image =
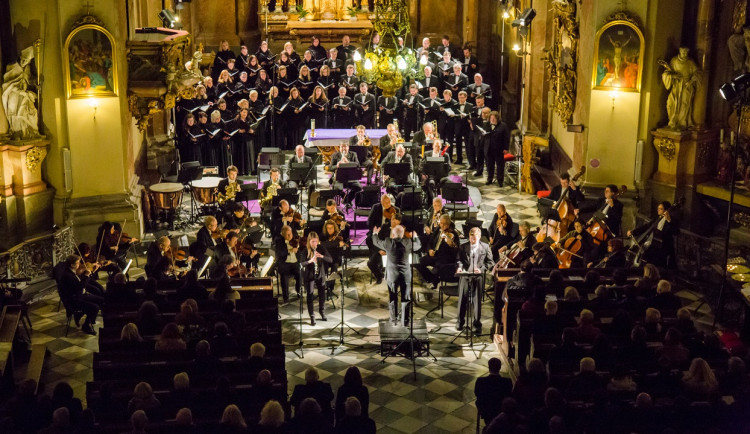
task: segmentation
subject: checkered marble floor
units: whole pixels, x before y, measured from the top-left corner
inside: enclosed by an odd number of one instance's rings
[[[287,365],[290,395],[295,385],[304,383],[304,370],[311,365],[319,369],[322,380],[330,382],[335,391],[342,383],[345,370],[352,365],[359,367],[370,392],[370,415],[376,422],[379,433],[407,433],[418,432],[441,433],[473,432],[476,419],[473,390],[475,378],[486,373],[487,359],[497,355],[488,335],[476,338],[472,348],[463,337],[451,342],[456,333],[456,298],[446,301],[443,319],[438,310],[426,317],[430,340],[430,348],[437,361],[426,357],[416,358],[417,379],[413,378],[411,361],[401,357],[390,357],[383,362],[379,349],[378,320],[388,318],[387,303],[388,298],[385,284],[375,285],[366,266],[366,257],[349,260],[349,268],[357,270],[349,283],[346,293],[344,319],[360,336],[347,328],[344,345],[339,347],[339,329],[331,330],[341,318],[340,299],[341,283],[336,284],[333,308],[330,300],[327,304],[328,321],[311,326],[304,306],[302,318],[303,353],[299,349],[300,332],[298,299],[293,295],[290,302],[280,306],[284,341],[287,345]],[[57,310],[58,296],[51,296],[31,306],[30,315],[33,324],[32,343],[45,343],[50,351],[42,378],[46,392],[51,392],[57,382],[65,380],[70,383],[77,397],[85,401],[85,383],[93,379],[91,367],[94,353],[98,349],[97,339],[84,334],[73,327],[65,338],[65,313]],[[538,221],[535,198],[527,194],[520,194],[512,187],[484,186],[485,178],[466,175],[474,203],[478,204],[478,218],[489,222],[499,202],[505,203],[514,221],[528,220],[533,224]],[[415,273],[415,290],[418,294],[414,317],[421,318],[437,304],[437,292],[422,286],[419,276]],[[485,300],[482,313],[483,331],[488,334],[492,326],[491,301]],[[144,272],[135,266],[130,273],[131,278],[136,278]],[[25,366],[19,365],[16,373],[25,373]]]

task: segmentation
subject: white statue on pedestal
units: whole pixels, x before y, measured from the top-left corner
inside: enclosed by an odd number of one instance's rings
[[[2,86],[2,103],[9,122],[10,134],[25,139],[38,137],[38,112],[35,104],[37,96],[35,92],[28,89],[31,82],[31,75],[30,64],[34,57],[34,47],[28,47],[22,51],[19,62],[9,65],[5,74]]]
[[[662,74],[662,80],[667,90],[670,91],[667,101],[667,110],[669,121],[668,128],[676,130],[684,130],[693,126],[692,113],[692,104],[696,90],[700,83],[701,71],[693,60],[688,57],[689,48],[680,46],[678,55],[672,58],[668,64],[660,61],[665,70]]]

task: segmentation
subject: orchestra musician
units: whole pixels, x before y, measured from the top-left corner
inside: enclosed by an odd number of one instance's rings
[[[604,197],[599,199],[597,203],[596,212],[593,218],[596,218],[601,215],[605,217],[604,222],[614,237],[620,236],[622,216],[623,214],[623,204],[617,198],[619,191],[617,186],[613,184],[610,184],[605,187],[604,193]]]
[[[419,108],[418,104],[422,101],[422,96],[418,93],[417,84],[413,83],[409,85],[409,94],[402,100],[403,126],[403,133],[405,138],[411,138],[413,133],[418,130],[419,114]]]
[[[543,242],[536,242],[532,247],[533,253],[528,262],[537,268],[548,269],[554,269],[559,268],[560,263],[555,254],[550,248],[550,244]],[[568,233],[574,233],[574,230]]]
[[[420,237],[423,245],[428,245],[429,237],[432,233],[440,230],[440,217],[446,214],[443,203],[441,198],[436,197],[431,201],[432,207],[429,217],[423,229],[424,236]]]
[[[158,280],[169,280],[168,272],[171,265],[170,253],[171,243],[170,237],[162,236],[151,244],[147,251],[147,259],[144,270],[148,278],[154,278]]]
[[[617,238],[612,238],[607,241],[607,254],[597,263],[589,262],[586,267],[603,268],[608,269],[625,268],[628,266],[628,262],[625,248],[621,239]]]
[[[294,164],[308,164],[312,165],[313,162],[311,157],[305,155],[305,149],[303,145],[297,145],[295,148],[295,153],[288,161],[287,166],[290,172]],[[311,193],[314,189],[314,182],[311,178],[306,183],[308,189],[308,193]],[[287,184],[287,188],[298,188],[297,182],[290,180]]]
[[[220,180],[217,189],[218,194],[228,197],[221,207],[221,218],[222,222],[227,215],[234,210],[235,201],[234,198],[236,194],[240,189],[237,179],[238,173],[238,167],[231,165],[226,168],[226,178]]]
[[[295,282],[295,290],[298,297],[300,297],[302,281],[299,262],[297,256],[299,248],[298,244],[299,240],[295,238],[295,234],[290,226],[285,226],[281,228],[280,235],[274,238],[274,243],[275,263],[277,268],[283,299],[285,303],[289,301],[289,278],[294,276]]]
[[[383,166],[384,170],[387,165],[392,163],[397,164],[404,163],[408,163],[409,167],[409,171],[405,173],[400,173],[399,178],[391,178],[387,175],[383,176],[387,191],[392,193],[396,185],[411,185],[410,176],[414,172],[414,167],[411,155],[407,154],[405,148],[402,144],[398,144],[395,149],[388,154],[383,161]]]
[[[504,204],[501,203],[496,206],[496,212],[493,216],[489,229],[490,236],[489,241],[493,254],[493,258],[496,262],[499,256],[499,252],[502,247],[513,243],[515,236],[512,232],[513,224],[512,217],[508,214]]]
[[[473,310],[473,325],[475,334],[480,335],[482,330],[481,317],[482,290],[484,279],[484,273],[492,269],[494,264],[488,243],[481,242],[481,228],[473,227],[469,233],[469,241],[460,246],[458,254],[458,270],[460,274],[463,270],[474,273],[481,273],[481,276],[460,276],[459,281],[457,330],[462,331],[464,327],[469,299],[471,297],[472,305],[469,311]]]
[[[66,308],[75,309],[74,319],[77,327],[84,314],[86,315],[86,319],[81,328],[82,332],[92,335],[97,335],[92,326],[96,321],[96,317],[103,303],[103,298],[92,294],[86,293],[87,283],[92,279],[91,274],[83,265],[80,256],[74,255],[69,255],[64,263],[68,266],[62,267],[59,274],[56,279],[58,283],[60,296]]]
[[[432,284],[432,289],[438,289],[440,269],[444,266],[453,266],[456,257],[458,253],[458,245],[459,239],[458,235],[452,227],[453,224],[449,215],[443,214],[439,219],[439,229],[429,235],[429,240],[425,247],[429,249],[426,255],[422,256],[416,267],[424,281]]]
[[[126,257],[128,250],[133,243],[137,243],[139,240],[138,238],[126,236],[119,223],[106,221],[99,227],[96,241],[97,255],[101,255],[108,260],[113,261],[120,269],[124,269],[126,265]]]
[[[364,125],[375,127],[375,114],[376,110],[374,96],[368,92],[368,84],[363,81],[359,83],[359,87],[360,93],[353,96],[355,110],[355,114],[358,120]]]
[[[203,226],[198,231],[196,235],[196,241],[191,244],[190,249],[190,255],[194,257],[202,264],[207,256],[207,252],[209,249],[213,250],[217,244],[216,238],[220,237],[222,232],[218,230],[218,220],[213,216],[206,216],[203,221]]]
[[[344,217],[344,213],[338,208],[334,199],[328,199],[325,205],[325,209],[322,216],[322,220],[326,222],[331,221],[336,223],[337,229],[337,233],[340,232],[344,239],[348,241],[350,238],[350,226]]]
[[[329,266],[329,274],[337,272],[339,268],[342,264],[344,259],[344,250],[352,244],[347,233],[341,230],[339,225],[333,220],[323,218],[324,224],[321,238],[321,242],[326,243],[327,248],[332,258],[332,262]],[[329,292],[333,290],[335,283],[335,279],[329,279],[326,283],[326,287]]]
[[[579,206],[584,202],[584,195],[577,187],[575,182],[571,181],[570,175],[567,173],[560,174],[560,184],[552,188],[548,198],[556,202],[561,198],[565,191],[567,191],[567,197],[570,201],[573,207],[576,217],[579,213]],[[559,215],[556,210],[551,209],[547,217],[558,221],[560,220]]]
[[[428,141],[432,141],[436,139],[433,124],[429,122],[423,123],[422,130],[416,132],[412,138],[412,142],[413,146],[425,151],[429,150],[429,145]]]
[[[576,219],[573,224],[574,230],[570,231],[559,240],[559,242],[555,243],[555,247],[564,249],[567,241],[572,238],[581,242],[581,248],[571,256],[571,268],[584,268],[595,256],[596,247],[591,236],[585,229],[585,223],[579,219]]]
[[[379,236],[380,226],[374,227],[369,238],[375,247],[385,252],[387,256],[387,284],[389,292],[389,315],[391,324],[395,326],[400,325],[406,327],[409,323],[409,303],[411,299],[411,268],[409,264],[409,255],[421,247],[419,239],[415,237],[405,239],[404,226],[398,225],[390,230],[390,237],[383,239]],[[397,317],[398,295],[400,289],[401,297],[401,318],[400,323]]]
[[[314,232],[310,232],[307,237],[307,245],[301,248],[298,254],[298,260],[302,267],[302,275],[306,293],[308,313],[309,313],[311,325],[316,325],[314,310],[314,299],[313,297],[316,287],[318,292],[319,313],[321,321],[328,321],[325,313],[326,291],[326,285],[324,285],[324,281],[327,275],[327,268],[333,261],[331,256],[326,249],[320,242],[318,234]]]
[[[640,226],[627,233],[628,236],[638,237],[648,232],[652,233],[651,237],[652,239],[642,256],[643,260],[658,267],[673,268],[676,266],[676,260],[674,242],[674,237],[679,234],[679,228],[674,217],[670,213],[671,204],[667,201],[661,201],[657,207],[657,218],[653,221]]]
[[[359,161],[360,166],[366,169],[367,177],[367,184],[370,185],[373,172],[373,162],[372,147],[373,145],[366,133],[366,128],[363,124],[356,127],[356,135],[350,137],[349,142],[350,149],[355,146],[364,146],[368,147],[365,160],[363,161]]]
[[[368,233],[366,243],[370,253],[368,263],[368,267],[376,281],[376,285],[382,283],[384,272],[382,266],[381,253],[379,249],[375,248],[375,244],[371,242],[374,228],[378,228],[390,225],[390,219],[400,213],[399,209],[393,205],[391,196],[386,194],[381,197],[380,203],[373,206],[368,217]]]
[[[449,174],[451,169],[451,163],[449,155],[447,153],[443,154],[442,145],[442,141],[436,138],[432,143],[432,150],[428,152],[425,152],[424,158],[421,162],[421,166],[420,171],[423,185],[427,195],[427,200],[431,202],[433,198],[437,196],[437,187],[443,188],[442,187],[445,183],[450,182]],[[437,180],[435,178],[432,174],[425,173],[425,165],[426,167],[428,157],[443,158],[443,172],[444,176]]]
[[[239,240],[238,232],[230,231],[221,242],[217,244],[214,255],[216,264],[217,263],[223,262],[223,258],[230,257],[231,259],[232,266],[238,266],[240,259],[234,250]]]
[[[106,259],[102,256],[97,256],[88,243],[80,243],[77,247],[78,253],[80,253],[83,265],[90,271],[92,276],[86,289],[94,295],[103,296],[105,291],[104,287],[98,282],[98,271],[101,270],[106,271],[109,275],[110,279],[116,274],[122,271],[118,265],[112,261]]]
[[[227,217],[224,223],[223,229],[232,231],[239,232],[241,228],[244,228],[250,224],[250,219],[248,215],[248,211],[246,207],[241,203],[235,203],[234,207],[231,214]]]
[[[387,134],[379,139],[379,148],[381,153],[380,162],[382,162],[387,155],[387,154],[391,152],[399,142],[403,142],[399,133],[396,127],[393,123],[390,123],[386,126]]]
[[[522,248],[526,248],[531,249],[536,242],[535,238],[531,234],[531,227],[529,223],[524,221],[519,224],[519,232],[515,239],[511,241],[507,244],[501,247],[497,252],[502,253],[512,248],[514,244],[515,244]]]
[[[329,168],[334,171],[334,175],[329,179],[329,183],[333,184],[336,178],[335,174],[336,168],[338,168],[340,164],[351,163],[359,164],[358,158],[356,153],[349,151],[349,146],[348,142],[342,142],[339,148],[340,150],[336,152],[331,156],[331,160]],[[344,186],[348,191],[344,198],[344,202],[347,206],[351,206],[352,201],[357,192],[362,191],[362,186],[358,180],[347,181]]]
[[[281,199],[277,207],[274,208],[271,214],[271,220],[270,231],[272,237],[278,237],[281,233],[282,227],[289,227],[296,233],[302,230],[302,226],[305,222],[299,218],[295,218],[297,213],[292,209],[288,201],[284,199]]]

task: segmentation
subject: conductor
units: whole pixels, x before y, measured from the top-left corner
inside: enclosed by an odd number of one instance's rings
[[[409,303],[411,299],[411,268],[409,262],[409,254],[420,249],[421,245],[418,237],[404,238],[404,227],[400,225],[391,229],[390,237],[382,240],[378,237],[379,227],[373,228],[372,241],[377,248],[385,251],[387,255],[386,274],[386,281],[389,292],[389,312],[391,324],[395,326],[400,325],[406,327],[409,323]],[[397,320],[398,289],[401,295],[401,320]]]
[[[463,331],[469,297],[471,297],[473,312],[473,324],[476,336],[481,334],[481,290],[484,280],[484,273],[494,266],[492,254],[488,244],[480,241],[481,231],[479,227],[473,227],[469,233],[469,242],[460,246],[458,257],[458,271],[460,274],[463,270],[480,274],[476,276],[461,276],[459,280],[458,307],[458,320],[456,330]]]

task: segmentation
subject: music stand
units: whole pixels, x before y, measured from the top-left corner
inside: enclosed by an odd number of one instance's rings
[[[279,188],[276,195],[272,199],[272,206],[278,206],[281,200],[286,200],[290,205],[297,205],[299,201],[299,195],[297,189],[293,188]]]
[[[411,172],[411,168],[409,163],[388,163],[383,166],[383,175],[388,176],[392,179],[399,185],[404,185],[408,179],[408,177]]]
[[[189,161],[181,164],[177,182],[189,187],[191,192],[191,206],[190,210],[191,216],[189,221],[193,223],[198,216],[196,200],[193,196],[193,190],[192,186],[193,181],[202,179],[203,175],[203,168],[199,161]]]
[[[317,178],[317,167],[311,162],[305,162],[303,163],[292,163],[289,170],[288,180],[295,182],[299,191],[298,193],[301,198],[302,192],[303,187],[307,186],[308,182],[313,181]],[[299,213],[304,213],[301,209]],[[299,204],[303,204],[301,200]]]
[[[445,161],[444,157],[426,157],[423,168],[423,173],[429,176],[438,181],[448,175],[445,165]]]
[[[332,276],[335,286],[335,278],[338,277],[341,284],[341,319],[335,326],[330,329],[331,333],[337,328],[339,328],[339,342],[337,346],[334,346],[332,341],[331,354],[332,356],[334,354],[336,349],[346,345],[344,337],[346,333],[345,327],[362,337],[362,333],[358,331],[345,322],[344,316],[345,308],[345,292],[348,285],[344,282],[347,277],[346,262],[346,248],[340,247],[338,241],[327,241],[322,243],[325,248],[330,252],[336,252],[340,251],[342,260],[341,269],[340,273],[332,273],[331,278]],[[354,345],[351,347],[362,347],[358,345]]]
[[[455,273],[459,278],[459,286],[461,278],[472,279],[467,284],[467,288],[468,296],[466,301],[467,305],[465,312],[464,329],[455,336],[451,341],[451,344],[465,333],[470,343],[470,347],[473,349],[474,326],[472,317],[472,313],[474,306],[473,302],[474,290],[473,285],[478,285],[478,290],[483,290],[483,284],[484,272],[476,272],[463,271]],[[478,308],[481,309],[481,302]]]
[[[362,175],[360,167],[355,163],[343,163],[336,169],[335,176],[335,181],[344,184],[351,181],[356,181],[360,179]]]

